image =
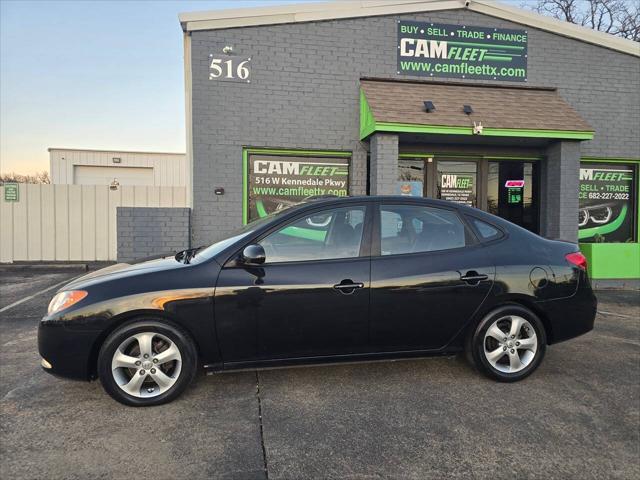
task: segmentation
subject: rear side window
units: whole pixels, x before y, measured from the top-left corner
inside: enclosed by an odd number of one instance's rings
[[[471,216],[471,221],[479,235],[482,240],[491,240],[499,238],[503,235],[498,229],[487,223],[472,217]]]
[[[438,251],[463,247],[467,244],[464,225],[455,212],[438,208],[409,205],[381,205],[380,210],[380,242],[382,255],[392,255]]]

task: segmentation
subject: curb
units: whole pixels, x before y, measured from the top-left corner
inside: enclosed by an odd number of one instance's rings
[[[14,263],[12,264],[0,264],[0,271],[18,271],[22,270],[27,271],[49,271],[53,270],[60,271],[88,271],[89,265],[84,263],[64,264],[58,264],[54,263],[50,264],[24,264]]]

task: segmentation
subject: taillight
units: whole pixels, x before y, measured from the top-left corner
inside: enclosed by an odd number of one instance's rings
[[[574,265],[583,270],[587,270],[587,260],[585,256],[580,252],[575,252],[566,255],[565,258],[570,264]]]

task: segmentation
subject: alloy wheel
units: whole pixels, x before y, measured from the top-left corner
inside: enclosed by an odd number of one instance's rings
[[[503,373],[517,373],[523,370],[534,360],[538,347],[538,341],[536,333],[532,325],[525,319],[516,315],[508,315],[500,318],[493,322],[485,333],[483,345],[485,357],[492,367]]]
[[[118,386],[129,395],[140,398],[148,398],[157,396],[169,390],[179,378],[182,366],[182,355],[176,344],[166,336],[155,332],[140,332],[129,337],[120,344],[112,356],[111,368],[113,377]]]

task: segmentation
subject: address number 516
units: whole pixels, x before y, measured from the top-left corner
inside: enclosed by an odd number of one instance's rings
[[[210,66],[209,79],[214,79],[226,81],[242,81],[249,82],[250,70],[250,58],[230,57],[225,58],[210,58]]]

